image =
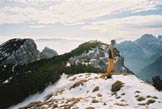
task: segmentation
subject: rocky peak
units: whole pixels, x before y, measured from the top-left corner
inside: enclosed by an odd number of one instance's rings
[[[51,58],[58,55],[58,53],[54,50],[47,47],[46,47],[42,50],[41,55],[41,59],[47,58]]]
[[[143,35],[138,39],[135,41],[136,43],[142,45],[149,44],[150,45],[156,42],[157,41],[156,37],[151,34],[145,34]]]
[[[142,35],[143,36],[139,39],[146,39],[144,40],[148,39],[146,40],[156,39],[156,37],[151,34],[146,34]]]
[[[17,50],[20,46],[24,44],[24,42],[28,39],[18,39],[14,38],[16,39],[12,39],[4,43],[0,46],[0,50],[5,52],[8,53],[12,53],[12,52]],[[30,40],[30,39],[29,38],[29,40]]]
[[[1,45],[0,46],[0,64],[24,64],[28,63],[33,62],[40,59],[39,52],[37,49],[37,47],[34,41],[35,40],[29,39],[22,39],[14,38],[16,39],[12,39],[6,42]]]
[[[151,34],[145,34],[140,38],[138,39],[134,42],[141,46],[144,50],[145,52],[146,50],[147,54],[149,54],[151,56],[155,54],[159,49],[162,49],[162,45],[160,41],[159,42],[160,36],[159,39],[154,36]]]

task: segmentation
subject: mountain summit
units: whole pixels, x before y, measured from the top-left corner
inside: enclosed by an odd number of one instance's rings
[[[37,51],[37,47],[33,39],[15,39],[17,38],[9,40],[8,41],[0,45],[0,63],[1,65],[6,64],[25,64],[30,63],[35,61],[40,60],[40,55],[38,54],[40,54],[38,50]]]
[[[37,48],[37,46],[33,39],[28,39],[30,38],[24,39],[14,38],[16,39],[11,39],[0,45],[0,63],[1,65],[8,64],[22,64],[20,65],[26,64],[40,60],[46,58],[51,58],[58,55],[58,53],[54,50],[50,49],[46,47],[45,47],[43,51],[41,53]]]
[[[84,73],[80,74],[76,74],[71,76],[67,75],[63,75],[61,78],[55,85],[51,86],[52,88],[46,89],[45,92],[36,97],[40,99],[36,99],[32,101],[26,101],[14,107],[11,108],[14,109],[18,109],[16,108],[25,109],[52,109],[50,108],[57,109],[147,109],[160,109],[158,108],[162,106],[162,93],[157,91],[154,87],[137,78],[137,77],[131,74],[124,73],[122,74],[114,74],[111,79],[107,79],[103,78],[102,79],[100,74],[88,73]]]

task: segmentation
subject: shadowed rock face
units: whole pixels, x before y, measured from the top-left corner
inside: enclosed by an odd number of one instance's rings
[[[23,64],[30,63],[35,61],[40,60],[40,53],[37,49],[37,47],[34,41],[35,40],[29,39],[12,39],[6,42],[1,45],[0,46],[0,62],[1,66],[3,64]]]

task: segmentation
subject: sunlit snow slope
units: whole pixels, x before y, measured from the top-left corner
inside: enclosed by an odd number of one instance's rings
[[[12,109],[16,109],[22,107],[22,109],[36,108],[41,109],[161,109],[162,105],[162,92],[158,92],[154,87],[137,78],[136,76],[129,74],[120,74],[116,75],[114,74],[111,79],[106,79],[101,77],[101,74],[89,73],[82,73],[84,74],[79,74],[70,76],[66,75],[62,75],[61,79],[53,86],[51,86],[45,90],[45,92],[41,94],[35,96],[35,100],[34,97],[30,97],[31,99],[28,98],[26,101],[19,104],[16,106],[10,108]],[[114,86],[112,90],[112,84],[117,83],[115,89]],[[120,87],[117,86],[122,86]]]

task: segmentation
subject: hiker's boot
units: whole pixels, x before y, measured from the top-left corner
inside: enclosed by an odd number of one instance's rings
[[[107,79],[108,79],[112,78],[112,75],[107,75]]]
[[[101,75],[101,78],[106,79],[112,78],[112,75],[107,74],[109,73],[105,73]]]

